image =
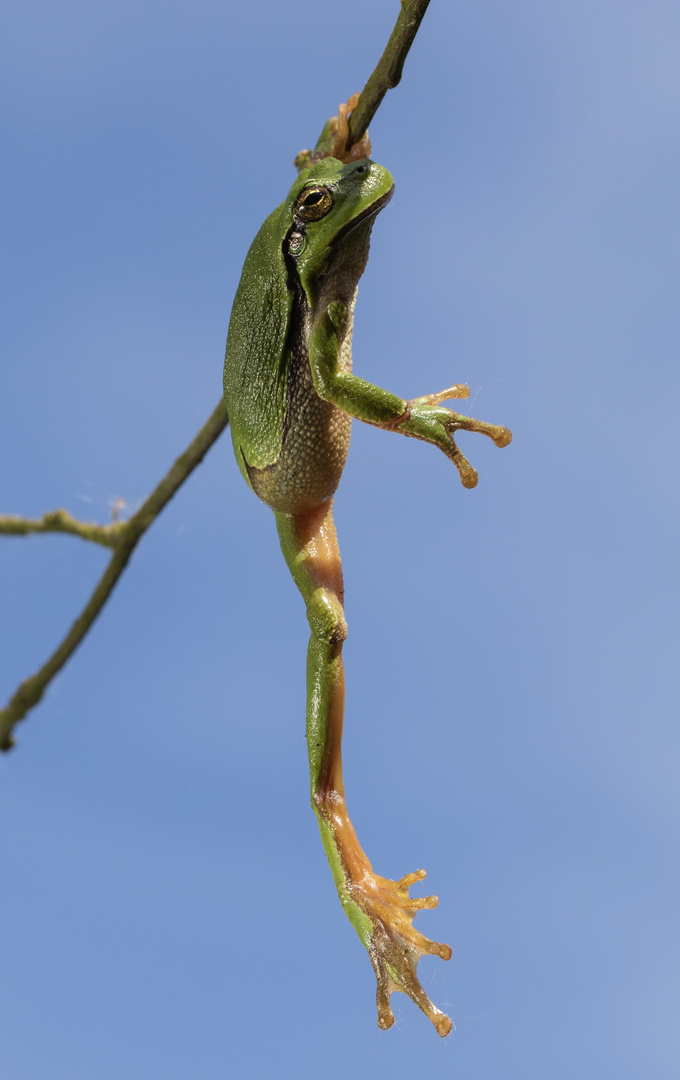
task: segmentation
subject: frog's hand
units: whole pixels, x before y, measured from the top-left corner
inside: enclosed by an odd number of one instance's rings
[[[344,701],[343,642],[347,632],[344,617],[342,571],[332,515],[332,500],[300,516],[277,513],[277,523],[283,551],[290,570],[304,598],[311,632],[307,668],[307,744],[310,768],[311,799],[341,903],[370,956],[377,978],[378,1024],[385,1029],[395,1021],[388,1001],[395,990],[406,992],[428,1017],[442,1037],[451,1031],[451,1021],[431,1003],[418,980],[416,970],[418,959],[426,953],[450,959],[450,947],[429,941],[411,925],[417,911],[436,906],[436,897],[410,899],[407,889],[425,875],[423,870],[395,882],[375,874],[359,843],[347,812],[342,778],[341,747]]]
[[[325,157],[331,157],[344,163],[349,163],[371,157],[371,142],[367,130],[359,142],[354,143],[347,149],[349,133],[349,117],[359,103],[360,95],[355,92],[346,104],[340,103],[337,116],[329,118],[317,142],[314,151],[303,150],[295,157],[294,164],[300,170],[306,168]]]
[[[318,315],[310,333],[309,344],[310,363],[315,387],[320,397],[333,403],[354,417],[376,426],[429,442],[439,447],[456,466],[464,486],[471,489],[477,485],[477,472],[469,463],[456,444],[454,436],[457,431],[463,430],[481,433],[491,438],[497,446],[504,447],[510,443],[512,436],[508,428],[488,423],[455,413],[439,404],[446,399],[468,397],[470,389],[460,384],[443,391],[407,401],[341,368],[339,362],[340,353],[347,350],[352,331],[352,306],[336,301]]]
[[[393,426],[403,434],[429,442],[439,447],[457,467],[463,487],[474,488],[479,480],[477,472],[462,453],[455,440],[455,433],[461,430],[481,433],[492,439],[497,447],[505,447],[512,441],[512,434],[507,427],[491,424],[458,414],[440,405],[441,401],[469,396],[469,387],[462,385],[457,385],[446,390],[407,401],[403,414]]]

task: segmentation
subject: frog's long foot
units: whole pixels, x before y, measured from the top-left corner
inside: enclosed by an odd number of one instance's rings
[[[430,1001],[417,977],[417,963],[423,955],[436,955],[445,960],[451,959],[452,951],[449,946],[431,941],[413,927],[412,920],[419,910],[436,908],[438,897],[409,898],[408,891],[411,885],[426,877],[425,870],[419,870],[395,882],[365,870],[359,882],[353,882],[348,890],[352,898],[368,917],[373,925],[373,932],[366,945],[377,980],[377,998],[378,1026],[383,1029],[391,1028],[395,1019],[390,1004],[390,995],[396,991],[406,993],[431,1021],[440,1037],[448,1035],[452,1029],[452,1021]]]

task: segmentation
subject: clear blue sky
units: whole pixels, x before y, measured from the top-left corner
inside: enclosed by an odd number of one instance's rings
[[[370,1077],[499,1080],[675,1080],[680,1075],[678,885],[678,448],[680,8],[667,0],[579,0],[573,3],[433,0],[398,89],[389,95],[372,126],[374,157],[395,174],[396,197],[378,220],[357,310],[355,370],[405,397],[469,381],[472,415],[512,427],[516,440],[503,452],[475,435],[460,440],[481,476],[475,492],[462,490],[452,466],[430,447],[357,425],[336,512],[346,576],[348,613],[346,775],[351,814],[377,871],[395,877],[424,865],[441,907],[418,917],[421,930],[454,947],[453,961],[421,964],[426,989],[457,1025],[445,1042],[401,994],[390,1033],[375,1027],[373,971],[338,904],[308,802],[304,726],[305,611],[279,553],[273,518],[244,485],[224,436],[145,539],[98,625],[18,734],[18,748],[0,761],[2,932],[0,947],[0,1080],[188,1080]],[[396,0],[226,1],[27,0],[5,12],[0,64],[3,93],[3,329],[0,405],[0,511],[34,515],[58,506],[105,522],[117,496],[135,508],[217,403],[230,302],[251,237],[294,180],[292,158],[371,71],[396,15]],[[1,538],[1,700],[55,647],[101,573],[107,554],[70,537]]]

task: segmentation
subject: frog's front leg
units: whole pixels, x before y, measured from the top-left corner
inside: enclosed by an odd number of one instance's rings
[[[431,443],[441,449],[456,466],[463,486],[473,488],[477,485],[478,475],[462,453],[455,440],[455,433],[462,430],[485,434],[500,448],[511,443],[512,435],[507,427],[492,424],[456,413],[440,405],[443,400],[469,397],[469,387],[459,384],[443,391],[409,400],[405,400],[340,368],[339,359],[345,337],[351,334],[351,309],[341,301],[334,301],[318,313],[310,334],[309,351],[311,368],[315,386],[319,395],[355,417],[373,425]]]
[[[452,1029],[451,1020],[431,1003],[416,976],[419,957],[430,953],[449,960],[452,949],[423,937],[411,924],[418,910],[437,906],[437,897],[410,899],[408,893],[410,886],[426,876],[422,869],[395,882],[375,874],[360,845],[347,812],[342,775],[341,749],[344,703],[344,680],[342,648],[347,632],[344,614],[342,571],[330,500],[303,515],[276,514],[283,555],[305,602],[311,631],[307,665],[307,734],[312,803],[340,899],[347,916],[367,950],[377,978],[378,1026],[388,1029],[394,1022],[389,996],[395,991],[406,992],[428,1017],[442,1037]]]

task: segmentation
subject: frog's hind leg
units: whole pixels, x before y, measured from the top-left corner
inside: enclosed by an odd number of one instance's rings
[[[437,906],[437,897],[409,898],[409,887],[426,876],[421,869],[395,882],[375,874],[360,845],[347,812],[342,775],[341,746],[344,705],[344,679],[342,647],[347,634],[341,561],[333,519],[331,500],[301,515],[277,513],[277,523],[282,549],[292,575],[304,599],[311,631],[307,663],[307,733],[312,805],[318,821],[322,839],[343,908],[369,954],[377,979],[378,1025],[386,1029],[394,1023],[389,997],[394,990],[407,993],[428,1017],[442,1037],[452,1029],[451,1020],[430,1002],[417,977],[417,962],[423,954],[433,954],[449,960],[451,948],[428,940],[411,925],[417,911]]]

